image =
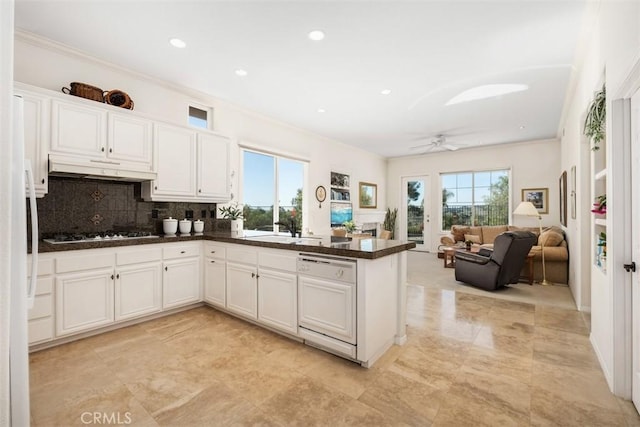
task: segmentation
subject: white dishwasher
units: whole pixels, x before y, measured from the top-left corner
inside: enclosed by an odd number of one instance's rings
[[[320,256],[301,253],[297,260],[298,282],[298,313],[299,335],[309,343],[354,359],[356,355],[357,335],[356,312],[356,261],[346,259]]]

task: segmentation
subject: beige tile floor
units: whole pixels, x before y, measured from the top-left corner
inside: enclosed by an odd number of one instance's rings
[[[630,403],[611,396],[588,339],[588,329],[581,314],[574,310],[540,302],[524,302],[494,295],[413,283],[408,290],[408,344],[393,347],[371,370],[285,338],[209,308],[200,308],[31,354],[31,391],[32,421],[35,426],[99,424],[93,417],[96,412],[101,424],[196,426],[252,425],[473,426],[520,425],[551,426],[640,426],[640,419]],[[438,261],[413,254],[410,260],[410,279],[425,262],[436,266]]]

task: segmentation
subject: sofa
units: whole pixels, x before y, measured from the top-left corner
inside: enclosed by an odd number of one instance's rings
[[[513,231],[524,230],[533,232],[538,238],[538,242],[531,250],[534,256],[534,281],[541,281],[543,277],[542,264],[542,242],[544,246],[546,279],[552,283],[568,284],[568,262],[569,258],[568,247],[563,229],[555,226],[543,228],[542,236],[539,236],[539,227],[520,227],[504,225],[492,226],[469,226],[453,225],[449,234],[441,236],[440,243],[444,246],[464,246],[465,242],[469,240],[476,245],[492,248],[495,238],[506,231]],[[521,275],[527,276],[526,264]]]

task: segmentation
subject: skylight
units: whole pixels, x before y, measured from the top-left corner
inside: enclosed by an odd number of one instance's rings
[[[447,106],[471,101],[485,99],[522,91],[528,90],[528,85],[522,84],[494,84],[492,85],[485,85],[472,88],[460,93],[451,99],[446,104]]]

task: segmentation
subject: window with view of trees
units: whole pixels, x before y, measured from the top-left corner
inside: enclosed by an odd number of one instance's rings
[[[306,164],[300,161],[274,155],[247,150],[243,150],[243,213],[245,230],[272,231],[289,231],[273,225],[277,222],[282,221],[288,224],[293,220],[297,230],[302,230],[303,195],[305,168]]]
[[[449,230],[452,225],[472,225],[479,226],[508,224],[509,218],[509,190],[510,186],[508,169],[488,171],[465,172],[441,174],[442,194],[442,230]]]

